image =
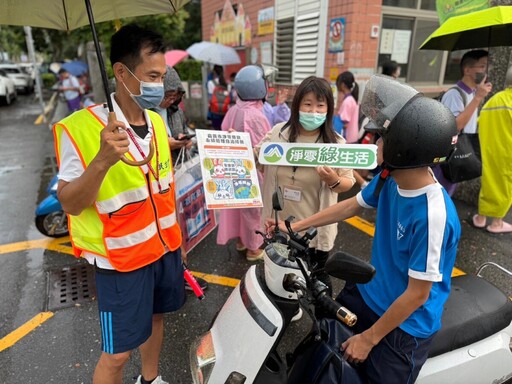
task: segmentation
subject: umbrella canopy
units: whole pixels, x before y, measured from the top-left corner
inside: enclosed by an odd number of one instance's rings
[[[188,52],[187,52],[183,50],[170,50],[165,53],[165,58],[166,64],[172,67],[173,66],[177,64],[189,56]]]
[[[66,62],[61,65],[61,69],[64,69],[72,75],[75,76],[80,76],[86,72],[88,71],[88,67],[86,63],[82,61],[76,60],[74,61]]]
[[[204,41],[196,43],[187,48],[187,52],[195,59],[218,65],[222,65],[238,64],[241,62],[236,50],[231,47],[216,43]]]
[[[429,36],[419,49],[428,50],[445,50],[449,51],[467,49],[487,47],[506,46],[512,45],[512,6],[496,6],[490,8],[458,16],[451,17]]]
[[[42,1],[26,0],[6,0],[0,2],[0,24],[11,25],[19,25],[64,30],[72,30],[90,24],[84,0],[46,0]],[[173,13],[187,3],[189,0],[146,0],[142,1],[118,0],[90,0],[96,22],[100,22],[124,18],[156,14]]]

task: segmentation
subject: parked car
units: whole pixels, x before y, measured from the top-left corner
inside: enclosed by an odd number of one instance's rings
[[[22,69],[19,65],[15,64],[8,64],[2,63],[0,65],[0,69],[3,69],[12,80],[14,81],[16,89],[22,91],[27,94],[32,93],[34,89],[34,79]]]
[[[7,74],[3,69],[0,69],[0,102],[6,105],[10,105],[12,101],[16,99],[17,95],[15,84],[14,82]]]
[[[30,75],[34,82],[35,82],[36,71],[33,63],[20,63],[19,65],[25,72],[26,73]]]

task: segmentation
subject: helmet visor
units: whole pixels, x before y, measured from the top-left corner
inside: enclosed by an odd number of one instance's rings
[[[366,84],[361,104],[361,109],[364,115],[370,119],[370,123],[364,128],[369,131],[376,131],[385,132],[394,118],[407,103],[420,93],[413,88],[405,84],[399,82],[389,76],[379,75],[373,75]]]

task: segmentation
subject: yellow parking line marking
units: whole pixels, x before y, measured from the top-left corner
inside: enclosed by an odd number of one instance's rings
[[[0,352],[12,346],[13,345],[43,323],[54,315],[54,312],[42,312],[33,317],[33,318],[12,332],[1,339],[0,340]]]
[[[47,238],[35,240],[25,241],[0,245],[0,254],[12,253],[24,250],[35,249],[40,248],[53,250],[57,250],[62,243],[69,242],[69,237],[62,237],[64,238],[53,239]]]
[[[375,228],[374,224],[365,220],[360,217],[356,216],[354,216],[350,218],[345,220],[345,222],[352,226],[373,237],[375,232]]]
[[[210,283],[220,285],[232,287],[236,287],[240,281],[239,279],[231,278],[223,276],[216,275],[203,273],[194,271],[191,271],[194,276],[199,277],[205,280]]]

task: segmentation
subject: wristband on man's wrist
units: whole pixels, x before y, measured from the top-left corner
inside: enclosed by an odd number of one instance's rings
[[[333,189],[337,187],[340,183],[340,179],[339,178],[336,182],[330,185],[329,186],[330,189]]]

